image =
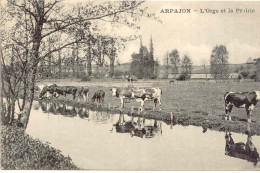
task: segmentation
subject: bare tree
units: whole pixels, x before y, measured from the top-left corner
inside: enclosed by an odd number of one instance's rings
[[[25,1],[8,0],[8,1],[3,13],[10,15],[6,23],[16,23],[11,27],[9,32],[4,34],[1,38],[4,49],[1,61],[6,75],[1,77],[3,85],[7,85],[8,90],[5,96],[13,99],[10,103],[14,106],[19,94],[20,85],[24,87],[21,94],[22,100],[22,105],[19,110],[24,112],[24,113],[20,121],[26,129],[29,119],[32,105],[34,98],[34,92],[38,67],[40,61],[65,48],[76,43],[86,42],[88,36],[85,32],[79,32],[76,38],[70,36],[75,33],[75,29],[80,23],[82,27],[83,25],[84,31],[88,31],[89,23],[100,20],[105,20],[111,23],[122,23],[127,26],[139,28],[135,25],[135,21],[141,16],[147,16],[147,10],[141,7],[144,1],[126,1],[110,2],[108,1],[99,5],[94,5],[90,2],[83,6],[81,16],[78,15],[76,8],[72,8],[72,10],[64,10],[63,5],[60,0],[56,0],[46,3],[45,0]],[[19,82],[13,79],[11,81],[10,76],[14,75],[14,69],[8,70],[10,62],[6,63],[8,58],[7,53],[10,49],[5,47],[12,44],[14,45],[14,51],[17,51],[16,57],[21,71],[17,76],[12,77],[20,81]],[[52,44],[51,49],[44,49],[43,45],[48,39],[52,39],[57,33],[61,34],[63,38],[63,45]],[[16,90],[12,87],[14,82],[15,84]],[[151,14],[150,18],[154,16]]]

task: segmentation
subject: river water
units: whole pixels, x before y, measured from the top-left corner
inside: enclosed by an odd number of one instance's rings
[[[28,126],[26,130],[28,134],[45,142],[49,142],[51,146],[62,151],[65,156],[70,156],[75,164],[81,169],[102,170],[260,170],[260,163],[256,166],[251,162],[241,159],[232,157],[225,155],[225,133],[208,130],[204,134],[201,127],[173,125],[168,125],[164,122],[134,117],[130,117],[126,115],[112,114],[105,112],[97,112],[88,110],[84,108],[77,108],[61,104],[42,102],[34,102]],[[124,131],[119,127],[117,128],[112,125],[120,121],[121,126],[123,117],[125,122],[129,121],[136,122],[140,125],[137,129],[141,129],[145,127],[153,129],[150,134],[143,133],[137,130]],[[248,136],[232,132],[232,136],[235,142],[242,142],[246,143]],[[257,149],[260,149],[260,136],[253,136],[252,140]]]

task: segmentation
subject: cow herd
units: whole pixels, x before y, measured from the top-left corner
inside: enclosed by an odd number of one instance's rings
[[[111,89],[112,93],[112,97],[113,96],[120,99],[121,103],[121,107],[119,108],[123,108],[125,102],[128,98],[128,100],[133,99],[140,103],[140,110],[143,111],[144,109],[144,105],[145,101],[152,100],[154,101],[154,110],[157,104],[157,102],[160,106],[160,111],[161,109],[161,100],[162,90],[159,88],[135,89],[137,88],[132,87],[124,88],[115,88],[115,87]],[[55,84],[53,84],[49,85],[39,86],[40,90],[39,99],[40,100],[44,98],[57,98],[60,96],[64,96],[66,99],[66,95],[71,94],[74,101],[76,98],[80,100],[83,99],[84,102],[88,101],[89,89],[88,87],[82,87],[84,86],[79,87],[71,86],[59,86]],[[91,100],[93,102],[104,103],[105,91],[101,90],[96,90]]]
[[[124,108],[124,103],[131,101],[129,100],[134,100],[140,103],[140,110],[143,111],[145,102],[149,100],[154,101],[153,111],[156,107],[158,103],[159,107],[159,110],[161,110],[161,106],[162,90],[159,88],[141,88],[143,89],[132,87],[123,88],[117,87],[111,88],[112,96],[116,98],[120,99],[121,104],[120,108]],[[225,108],[225,114],[226,112],[225,119],[227,120],[231,120],[231,116],[230,116],[233,106],[239,108],[243,107],[246,109],[247,117],[248,122],[251,122],[251,116],[252,112],[260,98],[260,90],[256,91],[246,92],[237,92],[239,93],[232,92],[228,92],[224,94]],[[40,90],[39,99],[54,97],[56,98],[62,95],[66,98],[68,94],[72,95],[73,100],[77,99],[82,100],[82,98],[84,102],[88,101],[89,93],[89,88],[81,86],[82,87],[68,86],[59,86],[55,84],[50,84],[52,85],[39,86]],[[96,90],[91,100],[92,102],[96,101],[99,103],[104,103],[105,91],[101,90]]]

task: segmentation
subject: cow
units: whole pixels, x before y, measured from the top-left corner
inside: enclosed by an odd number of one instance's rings
[[[246,143],[242,142],[235,143],[232,137],[230,131],[228,135],[228,133],[225,134],[226,145],[225,143],[225,155],[231,156],[232,157],[244,159],[254,163],[255,167],[260,160],[259,155],[259,154],[257,150],[252,141],[251,133],[249,132],[247,132],[247,141]]]
[[[154,110],[157,104],[157,101],[160,105],[160,111],[161,109],[161,100],[162,90],[159,88],[138,89],[133,88],[112,88],[112,96],[114,96],[121,99],[121,108],[125,107],[124,106],[124,99],[128,98],[129,99],[135,99],[136,101],[141,103],[140,109],[143,110],[145,101],[149,100],[153,100],[154,101],[154,105],[153,110]]]
[[[83,87],[79,87],[77,90],[77,97],[80,98],[80,97],[83,98],[84,102],[88,101],[89,89],[90,88]]]
[[[127,78],[128,82],[137,81],[137,77],[134,75],[129,75]]]
[[[253,110],[257,103],[260,99],[260,90],[256,91],[248,92],[238,92],[240,93],[229,92],[225,93],[224,97],[225,103],[225,114],[226,112],[225,120],[229,119],[230,120],[231,120],[231,116],[230,116],[233,106],[240,108],[244,107],[246,109],[247,117],[248,122],[251,122],[251,115]]]
[[[44,86],[41,91],[38,98],[39,98],[39,100],[43,99],[43,98],[45,95],[46,93],[46,97],[49,98],[54,96],[55,95],[54,92],[56,86],[57,88],[57,85],[55,84],[53,84],[49,86],[47,85]]]
[[[66,95],[68,94],[72,94],[73,98],[73,100],[75,100],[77,93],[77,87],[71,86],[57,86],[55,87],[54,88],[54,93],[55,97],[60,97],[58,96],[63,95],[66,99]]]
[[[99,90],[95,92],[91,100],[92,100],[93,103],[95,101],[96,99],[99,104],[101,102],[104,103],[105,92],[103,90]]]
[[[134,98],[134,88],[117,88],[115,87],[111,89],[112,93],[112,96],[119,98],[121,103],[121,108],[123,108],[124,107],[125,99],[129,99]]]

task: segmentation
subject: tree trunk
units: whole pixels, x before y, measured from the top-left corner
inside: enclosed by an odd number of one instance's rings
[[[23,124],[23,128],[26,129],[28,124],[31,110],[33,101],[34,99],[34,90],[35,78],[37,71],[37,66],[32,69],[32,75],[30,77],[30,81],[28,85],[29,85],[28,87],[29,91],[27,92],[28,94],[28,98],[25,103],[25,106],[23,110],[24,110],[24,113],[21,118],[21,123]]]
[[[59,59],[58,62],[59,74],[59,78],[61,78],[62,71],[62,67],[61,56],[61,51],[58,51],[58,55]]]
[[[110,77],[113,77],[114,75],[114,57],[111,57],[110,60]]]
[[[87,68],[88,74],[89,76],[93,73],[92,72],[91,60],[92,62],[91,58],[92,59],[91,55],[91,51],[92,47],[91,48],[91,43],[90,39],[91,35],[89,35],[88,42],[88,48],[87,63]]]

